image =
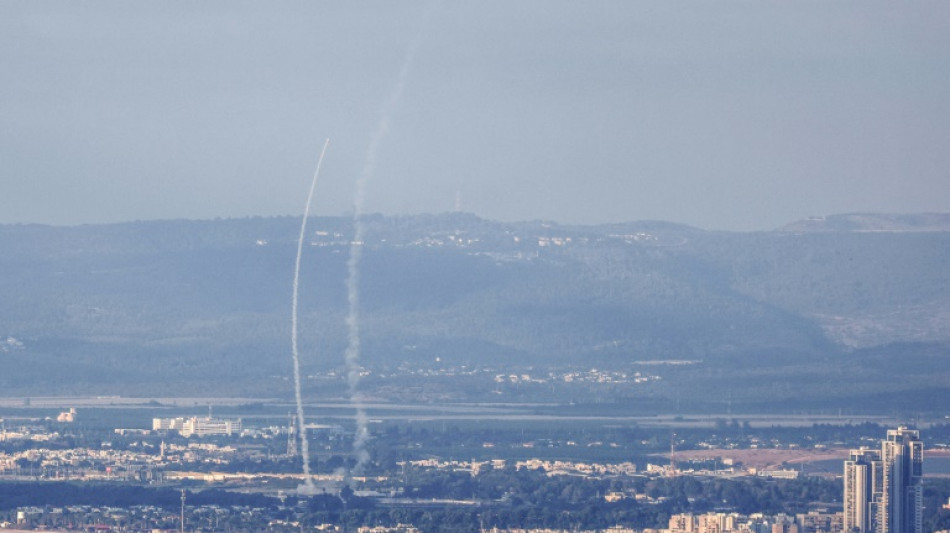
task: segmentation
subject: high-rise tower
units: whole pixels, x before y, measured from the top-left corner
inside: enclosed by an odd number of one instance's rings
[[[922,478],[923,444],[919,437],[919,431],[900,427],[895,430],[888,430],[886,440],[882,442],[881,458],[882,462],[882,490],[880,504],[878,508],[878,533],[923,533],[923,521],[922,517],[923,503]]]
[[[888,430],[886,439],[882,441],[880,451],[864,448],[852,450],[844,464],[843,525],[847,533],[922,533],[922,512],[923,508],[922,485],[922,442],[919,437],[919,431],[900,426],[897,430]]]
[[[845,532],[868,533],[875,531],[875,525],[878,501],[881,490],[881,474],[882,466],[880,458],[880,452],[863,447],[859,449],[850,451],[848,460],[844,463],[843,527]]]

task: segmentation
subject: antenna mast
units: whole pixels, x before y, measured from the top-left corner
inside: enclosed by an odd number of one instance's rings
[[[670,454],[670,459],[669,476],[676,476],[675,451],[675,439],[676,435],[674,431],[671,435]]]
[[[298,454],[297,442],[296,437],[296,429],[292,415],[288,412],[288,433],[287,450],[286,454],[290,457],[296,457]]]
[[[180,533],[184,533],[185,521],[185,517],[184,513],[185,509],[186,494],[184,489],[181,489],[181,504],[180,527]]]

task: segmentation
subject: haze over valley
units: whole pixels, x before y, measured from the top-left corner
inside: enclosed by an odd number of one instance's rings
[[[386,401],[550,401],[631,405],[648,411],[807,410],[937,410],[948,393],[947,348],[950,343],[950,271],[950,218],[946,215],[843,215],[799,221],[770,232],[713,232],[667,222],[639,222],[594,226],[569,226],[546,222],[500,223],[461,213],[366,218],[362,274],[363,387],[370,398]],[[289,305],[298,216],[194,221],[155,221],[69,227],[7,225],[0,227],[1,357],[6,370],[0,377],[6,395],[115,394],[156,397],[203,395],[286,397],[290,392]],[[310,398],[343,398],[346,295],[344,284],[352,218],[319,217],[311,219],[302,258],[300,297],[300,336],[305,395]],[[564,379],[565,374],[593,372],[614,378]]]

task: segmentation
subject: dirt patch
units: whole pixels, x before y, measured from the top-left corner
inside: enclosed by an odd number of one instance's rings
[[[723,459],[730,459],[748,468],[765,469],[777,469],[782,467],[827,460],[839,460],[843,461],[847,459],[850,448],[833,448],[811,449],[804,448],[784,449],[770,449],[725,449],[677,450],[675,454],[677,461]],[[944,449],[924,449],[925,464],[927,457],[941,457],[950,458],[950,450]],[[945,477],[950,475],[927,473],[926,477]],[[662,454],[661,456],[669,460],[669,454]]]
[[[729,459],[748,468],[765,469],[776,469],[781,468],[785,465],[793,465],[818,461],[839,459],[844,460],[848,457],[848,448],[798,449],[770,449],[712,449],[675,451],[676,461],[716,459]],[[662,454],[668,460],[670,454]]]

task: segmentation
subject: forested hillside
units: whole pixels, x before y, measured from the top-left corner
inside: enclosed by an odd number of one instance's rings
[[[742,375],[757,387],[809,381],[816,368],[861,368],[869,381],[841,394],[864,394],[877,379],[895,379],[895,391],[944,383],[950,327],[950,217],[943,215],[902,216],[852,215],[799,222],[775,231],[750,233],[709,232],[659,221],[573,228],[544,222],[498,223],[463,214],[368,218],[360,276],[364,365],[371,366],[438,360],[459,364],[580,365],[618,366],[634,361],[703,360],[703,377]],[[161,221],[78,227],[0,225],[0,358],[4,363],[0,386],[9,392],[37,394],[86,390],[225,392],[211,383],[241,383],[247,393],[275,393],[291,370],[289,353],[291,285],[299,217],[194,221]],[[340,368],[345,344],[346,267],[353,221],[343,218],[315,218],[310,221],[301,274],[301,341],[305,373]]]

